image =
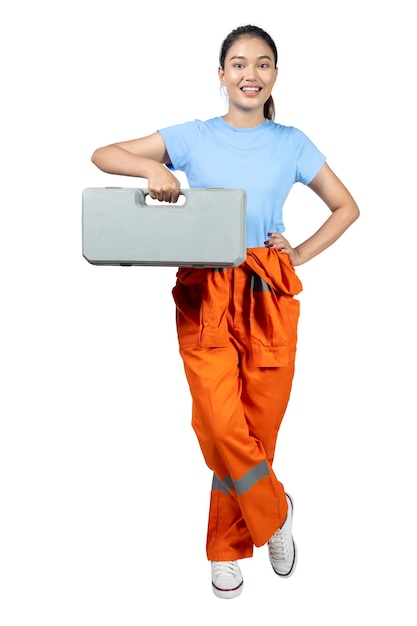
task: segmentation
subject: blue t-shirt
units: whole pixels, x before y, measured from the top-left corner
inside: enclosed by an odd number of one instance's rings
[[[221,116],[205,121],[196,120],[160,129],[170,158],[170,169],[185,172],[190,188],[224,187],[245,189],[247,196],[247,247],[263,247],[268,232],[284,232],[282,213],[284,203],[293,185],[297,182],[308,184],[315,176],[327,159],[307,137],[304,133],[294,127],[284,126],[269,120],[254,128],[244,129],[231,126]]]

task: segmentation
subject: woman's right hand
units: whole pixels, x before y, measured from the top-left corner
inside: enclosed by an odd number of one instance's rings
[[[165,165],[155,162],[154,166],[152,166],[152,170],[148,175],[148,189],[150,197],[163,202],[174,203],[177,201],[180,194],[180,182]]]

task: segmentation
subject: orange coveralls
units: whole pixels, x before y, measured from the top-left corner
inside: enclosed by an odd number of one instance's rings
[[[294,371],[299,303],[293,296],[303,289],[287,256],[269,248],[249,248],[244,263],[235,268],[217,269],[179,268],[173,293],[176,309],[179,346],[192,398],[192,423],[207,465],[214,473],[211,492],[207,539],[207,556],[209,560],[235,560],[252,556],[254,546],[263,546],[286,519],[287,505],[284,488],[275,475],[272,467],[278,431],[289,400]]]

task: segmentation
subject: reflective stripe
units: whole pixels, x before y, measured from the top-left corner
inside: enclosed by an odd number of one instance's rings
[[[230,495],[230,494],[227,488],[223,483],[223,482],[219,480],[215,474],[213,474],[212,489],[213,490],[217,490],[222,492],[228,495]],[[230,477],[226,477],[224,480],[230,479],[230,483],[231,481]]]
[[[269,467],[267,461],[263,461],[251,469],[241,478],[233,483],[230,475],[220,480],[216,475],[213,475],[212,490],[218,490],[231,496],[230,491],[233,487],[236,491],[237,495],[242,495],[252,487],[260,480],[269,474]]]
[[[251,277],[251,287],[253,292],[260,292],[269,291],[272,289],[271,288],[265,280],[260,276],[254,273],[253,273]]]
[[[269,474],[269,467],[267,461],[263,461],[251,469],[240,479],[234,483],[237,494],[241,495],[251,488],[257,482],[261,479]]]

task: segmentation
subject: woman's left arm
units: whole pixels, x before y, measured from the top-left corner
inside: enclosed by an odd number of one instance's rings
[[[287,254],[293,266],[304,264],[334,243],[359,216],[359,209],[351,194],[326,163],[325,163],[315,177],[308,186],[321,198],[331,211],[331,215],[315,233],[301,244],[293,248],[283,236],[273,233],[269,234],[269,247],[274,247]]]

